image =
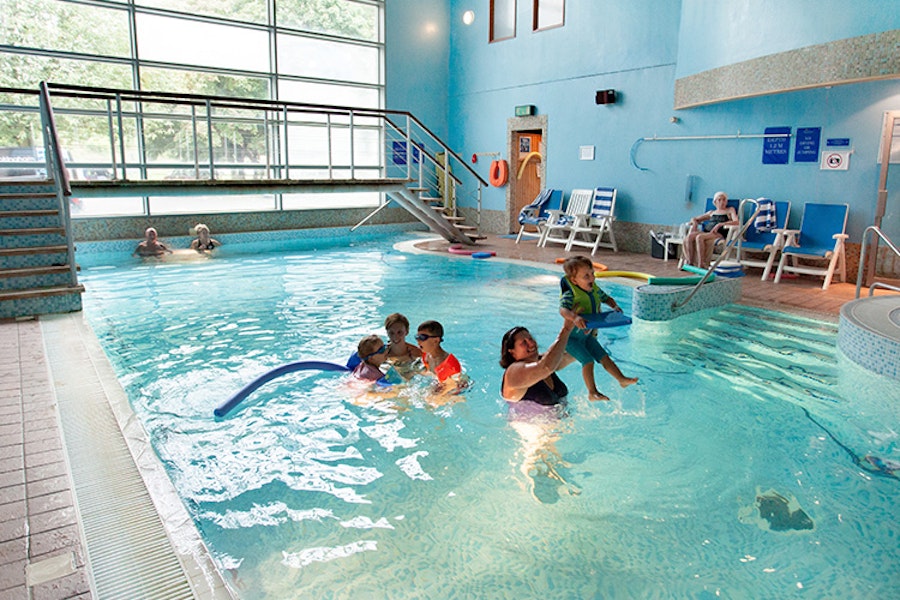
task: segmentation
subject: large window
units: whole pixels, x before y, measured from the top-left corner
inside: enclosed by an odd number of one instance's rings
[[[515,37],[516,33],[516,0],[490,0],[490,26],[489,39],[491,42],[498,41]]]
[[[384,84],[383,0],[50,0],[0,0],[0,87],[35,89],[40,81],[102,87],[278,100],[329,105],[383,108]],[[148,178],[180,178],[193,173],[190,121],[173,106],[174,122],[163,113],[126,124],[126,157],[148,164]],[[254,177],[265,163],[265,129],[254,124],[223,124],[215,131],[221,147],[214,150],[217,159],[234,165],[235,171]],[[61,137],[68,140],[75,162],[101,162],[109,159],[108,129],[104,119],[60,117]],[[148,201],[85,199],[76,214],[139,214],[149,205],[151,213],[182,212],[185,204],[151,197]],[[7,112],[0,112],[0,147],[41,147],[40,129]],[[300,207],[321,206],[322,198],[279,203],[273,198],[232,196],[220,202],[218,211],[256,210],[281,204]],[[365,153],[378,153],[377,130],[372,131],[373,140],[357,138],[353,160],[361,168],[378,167],[379,160]],[[377,193],[366,198],[335,195],[331,207],[378,203]],[[330,150],[337,155],[348,151],[335,142]],[[209,211],[214,199],[204,200],[204,211]],[[305,157],[311,165],[322,162],[321,158]]]

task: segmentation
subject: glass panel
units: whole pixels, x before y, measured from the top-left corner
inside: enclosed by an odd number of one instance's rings
[[[269,211],[275,208],[274,195],[269,194],[247,195],[171,197],[150,197],[150,214],[185,214],[219,212],[259,211]]]
[[[379,33],[379,7],[361,4],[346,0],[279,0],[276,4],[277,26],[335,35],[369,41],[378,41]]]
[[[537,30],[555,27],[563,25],[564,21],[564,0],[534,0],[534,12],[533,29]]]
[[[269,70],[268,49],[268,37],[265,32],[234,27],[152,15],[137,14],[138,55],[141,60],[150,60],[180,64],[188,64],[264,72]]]
[[[139,215],[143,214],[143,200],[139,197],[118,197],[114,198],[91,198],[79,199],[73,198],[70,205],[72,218],[87,217],[114,216]]]
[[[367,207],[373,207],[378,205],[380,201],[380,194],[376,192],[370,192],[350,193],[336,192],[334,193],[297,194],[283,194],[282,199],[282,205],[285,210],[324,209]]]
[[[515,37],[516,0],[491,0],[490,7],[491,11],[490,20],[490,28],[489,41],[496,41]]]
[[[324,105],[361,107],[376,109],[380,107],[380,92],[376,89],[355,87],[350,86],[279,80],[279,94],[281,100]]]
[[[247,77],[235,75],[216,74],[194,71],[145,67],[141,71],[141,86],[143,90],[173,92],[257,99],[265,99],[269,97],[268,88],[268,79],[263,77]]]
[[[379,52],[377,48],[360,46],[348,43],[335,42],[282,34],[277,35],[278,50],[279,73],[305,77],[340,80],[363,83],[379,83]]]
[[[126,11],[51,0],[0,0],[0,44],[128,58],[130,54],[128,20]],[[98,35],[97,26],[102,22],[102,35]],[[54,81],[61,81],[57,76]]]
[[[227,18],[232,20],[265,24],[267,20],[266,0],[136,0],[135,5],[178,11],[184,13]]]
[[[131,67],[127,65],[38,56],[0,53],[0,86],[36,89],[41,81],[49,81],[57,83],[68,83],[75,82],[84,86],[132,89]]]

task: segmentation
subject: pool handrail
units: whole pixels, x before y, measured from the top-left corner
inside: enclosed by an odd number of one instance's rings
[[[755,211],[747,221],[740,229],[737,235],[733,236],[726,244],[724,249],[717,259],[712,263],[700,280],[686,297],[683,301],[673,301],[671,308],[674,310],[686,305],[695,294],[714,272],[716,268],[728,255],[731,248],[735,246],[748,228],[754,223],[756,218],[760,211],[760,207],[758,202],[750,197],[741,201],[741,205],[746,202],[753,203],[756,207]]]
[[[881,230],[879,226],[873,225],[866,228],[863,233],[861,241],[861,251],[857,276],[855,298],[859,300],[863,279],[863,272],[866,267],[866,262],[867,246],[866,239],[870,232],[874,232],[877,237],[873,240],[873,244],[877,253],[878,242],[878,238],[882,239],[895,254],[900,258],[900,250],[892,242]],[[875,288],[882,288],[900,292],[900,287],[881,282],[874,282],[869,286],[869,298],[873,295]]]

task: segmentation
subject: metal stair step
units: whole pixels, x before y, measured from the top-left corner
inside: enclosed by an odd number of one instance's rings
[[[462,216],[449,216],[445,215],[445,219],[449,221],[458,222],[465,221],[466,218]]]
[[[0,210],[0,218],[23,217],[55,216],[59,214],[59,211],[55,209],[49,209],[43,210],[16,210],[8,211]]]
[[[35,235],[54,234],[65,235],[65,229],[61,227],[41,227],[39,228],[30,228],[4,229],[0,230],[0,236],[27,235]]]
[[[469,225],[456,225],[456,229],[463,231],[474,231],[478,229],[477,227]]]
[[[17,300],[70,294],[77,293],[79,294],[84,293],[85,289],[83,285],[79,284],[78,285],[54,286],[27,289],[25,290],[18,290],[0,291],[0,302],[7,300]]]
[[[52,266],[24,267],[16,268],[10,268],[0,269],[0,278],[26,277],[31,276],[44,275],[60,273],[66,273],[70,270],[68,265],[54,265]]]
[[[0,193],[0,203],[4,200],[14,200],[26,198],[56,198],[57,196],[55,192],[27,192],[25,193]]]
[[[54,245],[50,246],[41,246],[18,248],[0,248],[0,257],[5,256],[14,256],[36,254],[45,254],[68,253],[68,248],[64,245]]]

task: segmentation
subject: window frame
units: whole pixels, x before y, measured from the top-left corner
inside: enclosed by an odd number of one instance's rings
[[[536,32],[545,31],[565,26],[565,0],[559,0],[560,4],[559,19],[551,24],[541,26],[539,22],[540,9],[542,0],[533,0],[533,5],[532,32]]]
[[[516,38],[517,28],[516,18],[517,10],[517,0],[490,0],[489,7],[489,43],[497,42]],[[512,13],[511,34],[504,37],[495,37],[496,21],[495,15],[496,11],[496,6],[498,2],[505,2],[510,8]]]

